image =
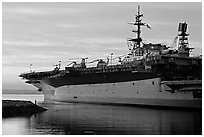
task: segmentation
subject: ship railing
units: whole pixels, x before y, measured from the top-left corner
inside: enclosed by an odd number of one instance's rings
[[[39,80],[43,78],[48,78],[57,77],[65,74],[65,71],[63,70],[46,70],[42,71],[42,70],[40,71],[34,71],[26,73],[21,73],[21,74],[20,76],[26,79],[32,79]]]
[[[54,70],[31,70],[33,71],[29,71],[21,73],[22,74],[35,73],[39,73],[44,72],[42,73],[46,72],[50,72]]]
[[[109,66],[99,67],[83,68],[78,68],[70,69],[71,70],[75,70],[80,72],[81,73],[86,73],[84,74],[93,73],[110,72],[123,71],[127,71],[136,70],[136,65],[132,65],[128,64],[126,65],[115,65]],[[69,69],[67,69],[65,70],[69,71]]]

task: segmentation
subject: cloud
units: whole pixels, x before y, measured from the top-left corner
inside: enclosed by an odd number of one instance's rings
[[[57,24],[56,27],[63,28],[71,28],[71,29],[79,27],[79,25],[73,24]]]
[[[10,3],[4,2],[2,5],[3,9],[3,13],[6,14],[8,14],[13,15],[11,14],[20,15],[28,15],[30,16],[35,15],[42,16],[51,14],[53,13],[49,11],[47,7],[43,8],[40,5],[42,4],[38,3],[22,3],[24,2],[18,3]]]
[[[191,10],[195,11],[200,9],[198,8],[191,8],[194,7],[200,7],[201,9],[202,3],[200,2],[184,2],[186,3],[182,2],[155,2],[157,3],[153,2],[146,2],[148,3],[144,3],[140,4],[145,6],[143,7],[154,9],[168,11],[166,10],[174,11],[172,10],[183,11],[187,11]]]
[[[11,12],[19,13],[19,14],[34,15],[39,15],[41,16],[44,15],[42,16],[46,15],[51,14],[51,13],[41,9],[40,11],[40,9],[32,8],[18,7],[12,10],[14,11]]]
[[[39,42],[25,41],[11,41],[13,40],[9,41],[5,40],[1,42],[3,43],[2,44],[6,46],[12,46],[17,47],[15,46],[20,47],[30,46],[35,47],[41,47],[46,46],[47,47],[53,45],[51,43],[47,42]]]

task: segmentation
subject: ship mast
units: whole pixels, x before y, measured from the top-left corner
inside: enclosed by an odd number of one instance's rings
[[[136,41],[139,48],[140,46],[141,41],[142,43],[142,38],[140,36],[141,32],[140,27],[141,25],[145,25],[141,22],[143,20],[139,20],[141,19],[139,18],[143,16],[143,14],[140,14],[140,6],[138,6],[138,15],[137,13],[135,20],[136,18],[136,24],[138,29],[136,37],[137,37],[137,40]]]
[[[134,23],[130,23],[128,24],[134,25],[136,26],[136,30],[132,30],[132,32],[136,33],[136,38],[132,38],[128,40],[130,42],[128,43],[129,49],[130,49],[133,56],[143,56],[143,50],[141,46],[142,39],[141,36],[141,26],[147,26],[149,28],[151,27],[147,24],[143,22],[142,21],[141,17],[143,17],[143,14],[140,14],[140,6],[138,6],[138,11],[136,16],[135,14],[135,21]]]

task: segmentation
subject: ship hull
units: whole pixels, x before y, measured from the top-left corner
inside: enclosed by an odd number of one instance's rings
[[[68,85],[57,87],[57,88],[47,84],[43,80],[39,83],[32,84],[34,85],[42,90],[45,100],[59,101],[64,102],[76,102],[89,103],[110,104],[114,104],[137,105],[149,106],[170,107],[194,108],[202,108],[202,100],[193,98],[193,92],[169,92],[169,87],[161,84],[161,78],[151,78],[151,79],[131,81],[126,82],[110,83],[93,84],[73,85]]]

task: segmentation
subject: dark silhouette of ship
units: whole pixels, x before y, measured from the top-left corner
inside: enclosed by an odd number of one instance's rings
[[[188,43],[187,22],[179,23],[178,34],[175,38],[173,44],[169,47],[163,44],[144,43],[141,37],[141,27],[145,26],[148,28],[152,28],[146,23],[142,22],[143,14],[140,13],[140,8],[138,5],[138,12],[135,18],[135,22],[129,24],[136,26],[136,30],[131,31],[137,34],[135,38],[128,39],[129,54],[118,57],[118,64],[113,65],[111,56],[111,64],[108,57],[106,62],[104,59],[97,59],[88,63],[98,62],[96,67],[86,67],[87,58],[82,58],[81,63],[77,64],[77,62],[73,61],[64,69],[60,69],[60,61],[54,70],[43,72],[35,72],[23,73],[19,76],[27,80],[26,83],[32,84],[38,88],[38,91],[43,92],[45,99],[60,101],[71,102],[98,103],[108,103],[144,105],[172,107],[197,108],[202,108],[202,56],[190,56],[190,51],[194,48],[190,48]]]

